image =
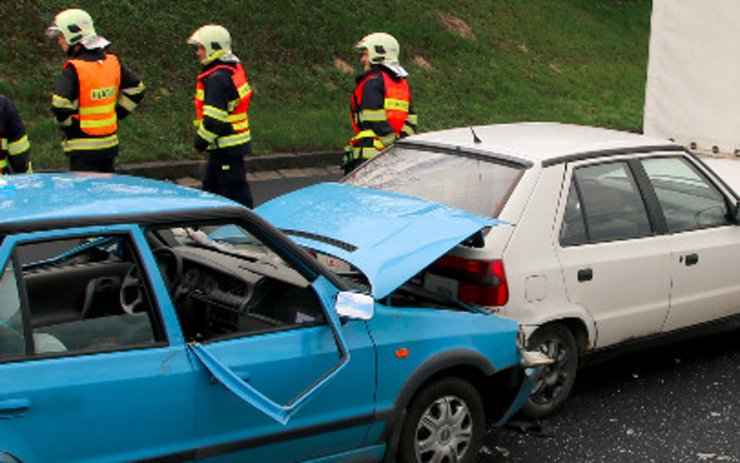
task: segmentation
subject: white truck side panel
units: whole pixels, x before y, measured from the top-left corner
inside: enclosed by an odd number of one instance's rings
[[[653,0],[649,57],[644,116],[644,134],[671,139],[686,146],[694,144],[699,152],[717,152],[724,155],[740,155],[740,40],[737,35],[740,30],[740,0]]]

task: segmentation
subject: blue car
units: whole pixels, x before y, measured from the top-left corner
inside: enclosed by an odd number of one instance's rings
[[[531,390],[517,323],[426,292],[413,283],[414,275],[456,244],[497,223],[450,208],[391,194],[377,193],[393,213],[384,222],[366,223],[360,229],[376,233],[353,235],[351,225],[334,234],[302,231],[277,201],[265,207],[264,216],[277,218],[288,234],[325,256],[334,255],[350,268],[344,275],[329,269],[258,214],[218,196],[161,182],[116,175],[69,173],[3,177],[0,182],[0,462],[243,461],[333,461],[466,462],[475,460],[487,423],[503,423],[522,406]],[[363,224],[362,210],[336,220]],[[435,222],[413,220],[416,210]]]

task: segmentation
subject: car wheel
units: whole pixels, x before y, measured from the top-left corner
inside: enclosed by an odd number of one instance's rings
[[[422,390],[412,401],[401,430],[398,451],[398,461],[402,463],[415,463],[432,462],[449,463],[472,462],[476,459],[485,431],[485,414],[480,394],[469,382],[453,377],[437,381]]]
[[[554,360],[552,364],[543,367],[542,373],[535,385],[529,399],[522,410],[524,415],[531,418],[539,418],[550,414],[559,408],[569,396],[574,384],[578,365],[578,351],[575,339],[571,331],[563,325],[559,324],[546,325],[534,332],[528,343],[528,349],[541,351]]]

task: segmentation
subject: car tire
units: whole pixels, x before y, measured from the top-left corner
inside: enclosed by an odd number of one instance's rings
[[[398,446],[397,459],[398,463],[420,463],[430,461],[448,461],[452,463],[468,463],[476,460],[486,430],[485,413],[481,396],[475,387],[468,382],[459,378],[450,377],[434,382],[420,391],[410,404],[402,427]]]
[[[542,373],[535,385],[529,399],[522,409],[522,413],[527,417],[536,419],[549,415],[562,406],[572,391],[578,367],[578,350],[574,335],[565,325],[554,323],[542,327],[535,331],[528,341],[528,350],[539,350],[555,360],[552,364],[543,367]]]

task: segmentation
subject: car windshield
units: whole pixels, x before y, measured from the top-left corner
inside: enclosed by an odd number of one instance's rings
[[[462,152],[447,152],[397,144],[371,162],[367,163],[344,179],[344,183],[380,190],[390,191],[444,204],[486,217],[497,217],[517,183],[523,172],[522,168],[493,159],[483,159],[479,156],[467,155]]]

